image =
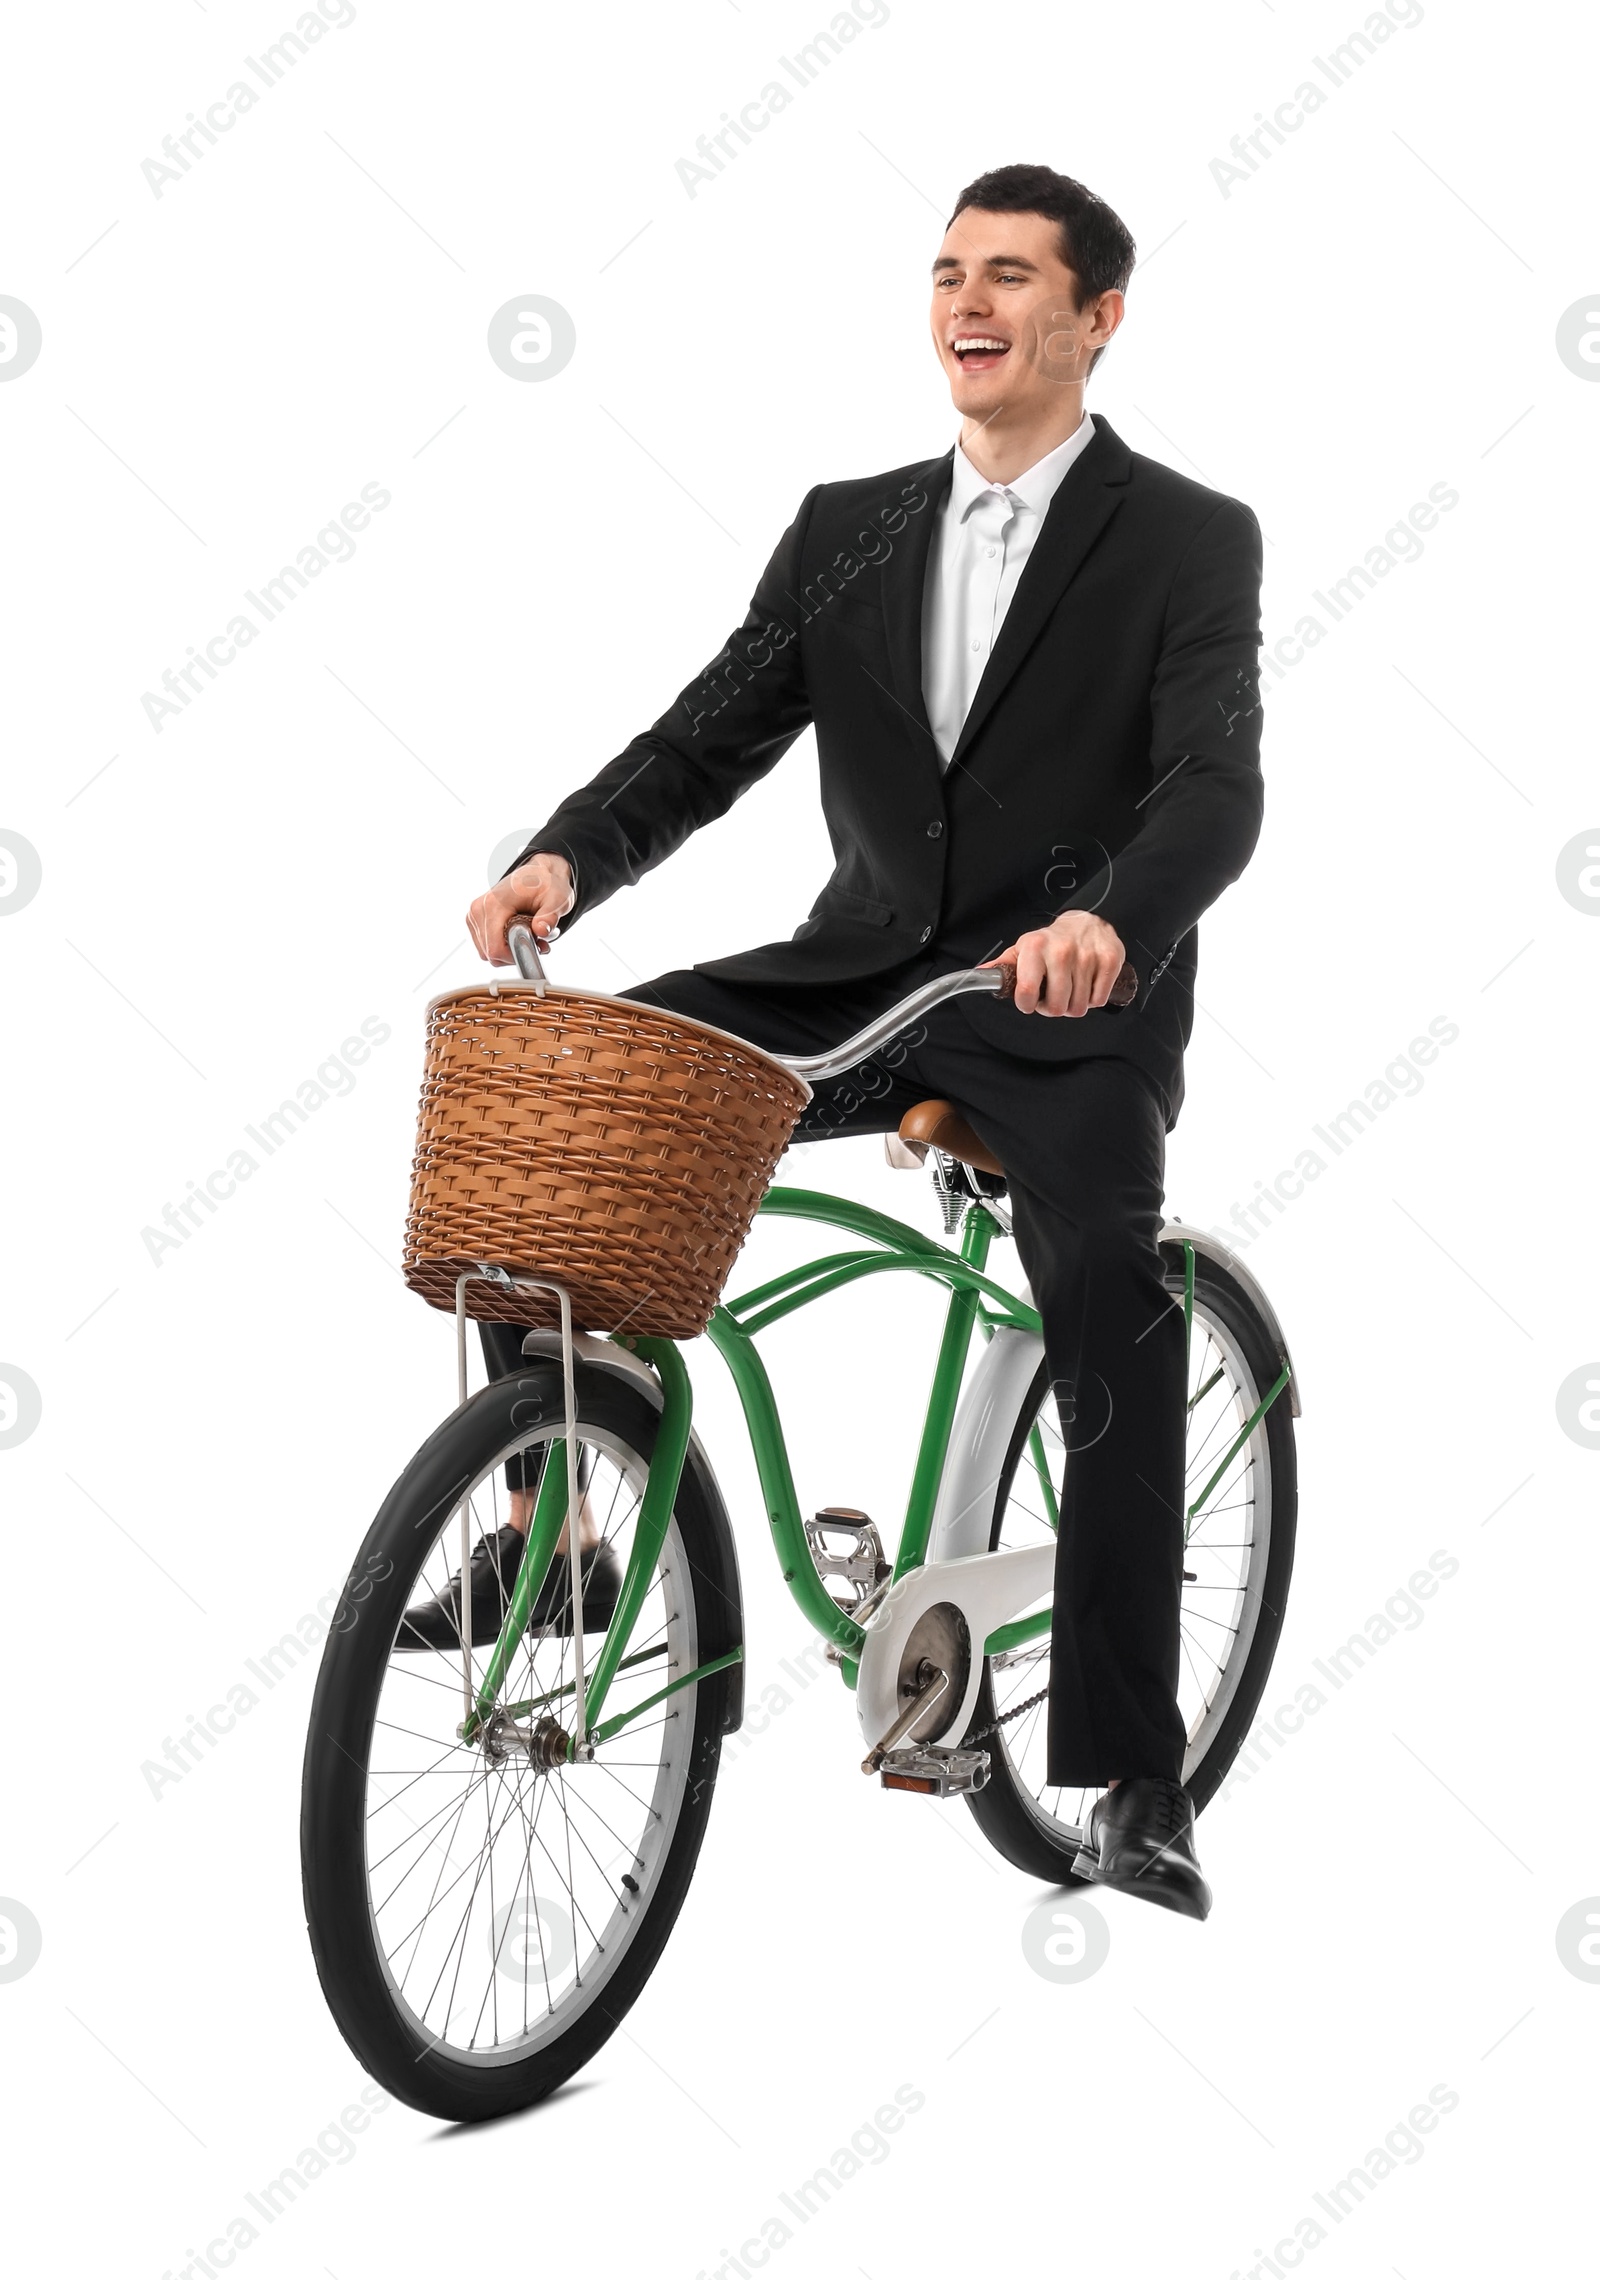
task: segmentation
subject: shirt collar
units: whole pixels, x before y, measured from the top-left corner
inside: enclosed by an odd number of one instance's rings
[[[1093,418],[1087,412],[1072,435],[1006,485],[995,486],[975,468],[958,440],[954,453],[949,509],[958,521],[964,521],[975,501],[993,488],[1001,491],[1015,504],[1043,516],[1071,465],[1086,447],[1094,432]]]

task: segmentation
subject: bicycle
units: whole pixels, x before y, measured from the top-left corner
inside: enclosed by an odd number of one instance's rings
[[[454,2121],[484,2118],[535,2103],[593,2058],[643,1989],[682,1906],[707,1824],[723,1736],[741,1723],[744,1646],[734,1535],[709,1461],[692,1428],[691,1382],[674,1339],[574,1331],[564,1288],[484,1262],[455,1281],[459,1404],[411,1459],[380,1508],[343,1587],[318,1676],[303,1769],[302,1866],[308,1930],[323,1991],[343,2035],[376,2081],[411,2106]],[[871,1207],[782,1184],[765,1192],[760,1211],[841,1230],[857,1246],[808,1260],[715,1307],[707,1331],[737,1387],[784,1582],[856,1701],[870,1772],[888,1789],[963,1800],[986,1838],[1012,1865],[1055,1884],[1070,1876],[1094,1792],[1049,1790],[1043,1780],[1052,1561],[1064,1452],[1034,1308],[986,1273],[992,1245],[1009,1231],[999,1167],[948,1103],[925,1103],[902,1120],[901,1139],[924,1152],[945,1212],[943,1243]],[[1253,1275],[1210,1234],[1173,1222],[1160,1231],[1166,1284],[1185,1318],[1189,1357],[1181,1708],[1189,1731],[1183,1776],[1198,1812],[1216,1792],[1257,1712],[1282,1623],[1295,1539],[1297,1385],[1281,1327]],[[901,1531],[891,1558],[866,1515],[836,1507],[802,1518],[776,1400],[755,1340],[771,1324],[861,1278],[911,1272],[946,1287],[945,1320]],[[464,1588],[451,1648],[420,1653],[402,1643],[406,1611],[496,1530],[517,1484],[534,1499],[520,1566],[486,1636]],[[557,1298],[562,1328],[527,1332],[521,1369],[467,1396],[465,1288],[475,1278]],[[621,1593],[588,1639],[583,1589],[530,1622],[569,1514],[585,1515],[622,1563]],[[1004,969],[980,968],[931,982],[834,1053],[784,1064],[806,1082],[844,1073],[951,995],[1004,988]],[[518,925],[511,944],[523,979],[544,982],[530,935]]]

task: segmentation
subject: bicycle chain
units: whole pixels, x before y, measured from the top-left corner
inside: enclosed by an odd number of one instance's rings
[[[999,1715],[984,1728],[966,1737],[961,1746],[970,1749],[997,1734],[1002,1726],[1048,1699],[1049,1690],[1048,1686],[1011,1709]]]

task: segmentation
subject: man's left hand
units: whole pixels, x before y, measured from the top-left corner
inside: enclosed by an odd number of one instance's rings
[[[1062,914],[1049,927],[1029,932],[985,964],[1012,964],[1018,969],[1014,1001],[1020,1012],[1076,1017],[1105,1005],[1127,955],[1115,928],[1090,912],[1072,911]]]

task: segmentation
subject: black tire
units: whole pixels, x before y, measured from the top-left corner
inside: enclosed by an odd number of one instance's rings
[[[434,1577],[464,1495],[495,1494],[513,1448],[527,1449],[530,1418],[557,1432],[563,1415],[559,1366],[542,1360],[486,1386],[439,1427],[395,1483],[356,1557],[328,1638],[316,1687],[304,1763],[301,1839],[305,1916],[318,1976],[335,2021],[362,2064],[386,2090],[413,2107],[452,2121],[478,2120],[534,2104],[586,2064],[614,2031],[654,1970],[688,1889],[708,1819],[723,1733],[738,1722],[742,1675],[737,1665],[674,1694],[659,1712],[665,1765],[669,1714],[692,1720],[692,1736],[673,1734],[671,1830],[663,1807],[650,1834],[650,1866],[635,1854],[638,1879],[613,1869],[617,1914],[605,1919],[606,1940],[562,1996],[571,2020],[556,2033],[554,2008],[525,2048],[514,2032],[503,2051],[474,2053],[423,2028],[385,1961],[369,1880],[367,1827],[369,1798],[387,1810],[393,1797],[369,1781],[378,1709],[386,1684],[412,1683],[419,1657],[396,1654],[396,1635],[431,1553]],[[727,1519],[713,1482],[692,1447],[658,1573],[664,1603],[687,1605],[659,1653],[689,1639],[696,1665],[740,1643],[737,1572]],[[579,1363],[575,1388],[584,1440],[618,1466],[648,1466],[659,1414],[644,1390],[597,1366]],[[511,1817],[492,1830],[505,1780],[516,1779],[522,1823],[539,1820],[519,1785],[556,1779],[522,1766],[504,1776],[479,1753],[490,1858]],[[443,1839],[444,1853],[477,1826],[465,1817],[478,1778],[471,1750],[451,1735],[444,1748],[445,1778],[461,1782],[463,1802]],[[500,1948],[494,1945],[487,1985],[499,2004]],[[462,1704],[446,1692],[436,1716],[459,1719]],[[485,1875],[481,1863],[464,1905],[472,1910]],[[454,1981],[444,2010],[446,2033],[453,2028]],[[565,1767],[560,1776],[582,1779],[595,1768]],[[468,1917],[462,1915],[461,1955],[468,1956]],[[430,1749],[440,1742],[442,1727],[421,1737]],[[648,1674],[657,1686],[668,1663]]]
[[[1297,1510],[1296,1448],[1287,1387],[1262,1418],[1270,1483],[1269,1527],[1261,1574],[1249,1577],[1255,1612],[1241,1667],[1228,1663],[1228,1697],[1219,1712],[1191,1729],[1191,1760],[1185,1763],[1185,1782],[1197,1815],[1216,1794],[1255,1719],[1277,1647],[1293,1568]],[[1006,1859],[1030,1874],[1056,1883],[1068,1874],[1080,1848],[1076,1828],[1045,1811],[1011,1759],[1004,1730],[981,1745],[990,1752],[990,1776],[985,1788],[968,1795],[967,1803],[987,1838]],[[1212,1322],[1236,1344],[1259,1398],[1274,1384],[1284,1364],[1279,1342],[1246,1285],[1209,1255],[1195,1253],[1194,1320]],[[998,1489],[989,1543],[996,1549],[1031,1429],[1048,1395],[1048,1368],[1042,1365],[1019,1415]],[[980,1733],[996,1716],[994,1673],[986,1666],[969,1732]],[[1185,1283],[1182,1245],[1170,1241],[1161,1246],[1167,1287],[1180,1295]],[[1048,1668],[1047,1659],[1027,1686],[1030,1696]]]

